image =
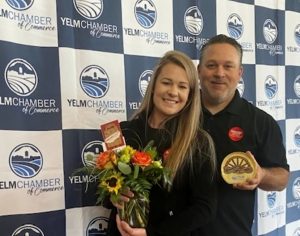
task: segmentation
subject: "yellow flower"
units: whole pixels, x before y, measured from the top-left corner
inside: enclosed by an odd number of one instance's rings
[[[123,154],[126,154],[131,156],[137,151],[130,146],[128,145],[126,147],[125,145],[125,149],[124,147],[120,152]]]
[[[122,185],[124,177],[122,177],[120,173],[115,173],[103,179],[101,183],[100,182],[100,187],[103,187],[107,189],[110,193],[115,192],[113,193],[118,194],[119,189],[123,186]]]

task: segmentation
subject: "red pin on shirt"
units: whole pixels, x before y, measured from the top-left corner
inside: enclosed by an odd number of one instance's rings
[[[242,128],[238,127],[232,127],[230,130],[229,128],[228,135],[231,140],[236,142],[241,140],[244,136],[244,130],[243,132]]]

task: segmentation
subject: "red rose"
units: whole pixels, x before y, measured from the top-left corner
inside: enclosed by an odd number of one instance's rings
[[[150,154],[146,153],[147,152],[142,152],[136,151],[134,155],[133,154],[132,163],[134,164],[145,167],[151,164],[152,160]]]

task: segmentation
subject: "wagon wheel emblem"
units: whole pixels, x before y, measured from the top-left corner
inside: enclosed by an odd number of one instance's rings
[[[256,163],[254,159],[249,155],[243,152],[235,152],[228,154],[224,159],[221,165],[221,172],[222,176],[225,181],[226,182],[230,184],[239,183],[245,182],[248,178],[253,178],[256,174]]]
[[[224,168],[224,173],[228,174],[233,173],[251,173],[253,170],[249,162],[245,157],[241,156],[233,156],[227,161],[226,162]]]

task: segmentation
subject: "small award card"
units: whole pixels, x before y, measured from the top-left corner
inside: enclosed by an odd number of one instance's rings
[[[117,149],[124,146],[126,144],[125,143],[122,132],[120,126],[119,121],[117,120],[113,120],[100,126],[103,139],[105,144],[103,148],[107,150]]]

